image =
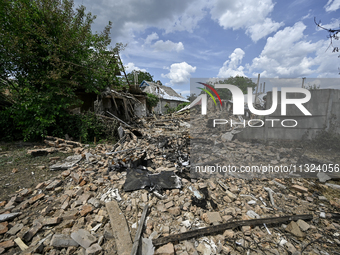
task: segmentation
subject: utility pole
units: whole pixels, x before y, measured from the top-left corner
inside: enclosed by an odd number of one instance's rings
[[[307,77],[303,77],[302,80],[302,88],[304,88],[304,82],[306,78]]]
[[[265,81],[263,84],[263,93],[265,93]]]
[[[258,74],[257,84],[256,87],[255,98],[255,102],[254,102],[256,106],[257,100],[258,91],[260,76],[260,74]]]

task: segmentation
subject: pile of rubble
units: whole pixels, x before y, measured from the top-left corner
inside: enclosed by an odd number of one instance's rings
[[[240,172],[241,166],[258,166],[258,169],[270,166],[287,170],[285,173],[272,173],[268,176],[282,178],[297,178],[301,177],[308,178],[319,178],[320,167],[322,173],[328,172],[329,178],[333,178],[337,179],[340,177],[339,160],[336,154],[335,158],[326,153],[320,154],[311,153],[303,147],[302,141],[297,141],[294,146],[286,147],[277,146],[277,142],[273,141],[266,142],[255,140],[248,142],[238,141],[235,137],[236,134],[242,132],[244,129],[243,125],[236,124],[231,127],[228,125],[217,125],[213,128],[213,120],[223,118],[232,119],[236,123],[243,123],[242,116],[235,116],[225,113],[216,112],[212,114],[209,119],[205,116],[193,113],[190,122],[190,133],[191,143],[190,156],[191,165],[198,166],[216,165],[223,166],[235,166],[234,171],[228,171],[223,173],[219,173],[219,177],[250,178],[264,178],[263,172]],[[337,171],[324,171],[329,164],[337,167]],[[201,178],[207,178],[209,175],[206,170],[203,175],[199,175],[194,171],[191,173]],[[308,166],[313,169],[306,171]]]
[[[55,152],[72,153],[72,152],[77,153],[82,150],[83,145],[81,143],[69,140],[67,140],[50,136],[47,136],[44,141],[44,143],[48,145],[46,146],[37,146],[32,150],[28,150],[27,153],[28,155],[37,156],[42,156],[50,154]]]
[[[94,147],[77,144],[70,144],[65,141],[47,139],[47,143],[53,148],[66,147],[74,152],[74,156],[50,166],[50,170],[61,170],[60,175],[33,188],[27,188],[20,190],[6,201],[0,201],[0,254],[136,254],[137,249],[144,254],[337,254],[340,233],[339,216],[340,199],[328,195],[332,193],[339,194],[337,190],[338,186],[320,182],[316,179],[263,179],[228,178],[212,175],[207,179],[195,178],[190,170],[190,156],[189,116],[185,113],[174,117],[165,116],[158,119],[140,119],[138,129],[119,129],[121,139],[114,145],[100,144]],[[280,162],[286,161],[299,160],[294,151],[262,145],[255,145],[233,141],[224,141],[225,151],[235,163],[239,160],[276,160]]]

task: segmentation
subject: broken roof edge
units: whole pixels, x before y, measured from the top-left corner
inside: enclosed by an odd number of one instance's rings
[[[143,91],[154,95],[161,99],[168,100],[178,101],[183,102],[190,102],[182,96],[177,93],[173,88],[163,85],[148,81],[142,80],[144,81],[140,84],[140,88],[144,89]],[[156,93],[156,91],[157,89],[158,93]]]

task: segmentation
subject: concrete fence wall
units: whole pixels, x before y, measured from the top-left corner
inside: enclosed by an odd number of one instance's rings
[[[303,104],[308,111],[313,115],[311,116],[306,116],[294,105],[287,105],[287,112],[286,116],[281,116],[281,92],[278,92],[278,103],[277,108],[274,113],[264,117],[265,125],[264,127],[254,128],[247,128],[241,133],[237,134],[236,138],[240,140],[247,140],[251,139],[268,140],[278,139],[287,140],[299,140],[303,138],[311,139],[316,135],[318,131],[331,129],[340,134],[340,90],[330,89],[311,90],[311,98],[309,102]],[[295,119],[298,123],[296,127],[282,127],[281,121],[286,119]],[[306,95],[299,93],[288,93],[286,97],[290,99],[297,98],[302,98]],[[272,92],[268,92],[266,109],[270,108],[272,104]],[[294,122],[285,121],[284,125],[293,126]],[[272,127],[272,122],[268,119],[276,119],[281,120],[274,122],[274,127]]]

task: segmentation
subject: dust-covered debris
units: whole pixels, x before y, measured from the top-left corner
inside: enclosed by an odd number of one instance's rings
[[[40,183],[34,188],[21,189],[6,200],[0,202],[1,231],[0,238],[0,254],[20,254],[23,250],[37,254],[119,254],[122,247],[132,250],[132,243],[137,233],[137,229],[141,229],[141,248],[148,253],[165,254],[290,254],[295,252],[315,254],[335,254],[340,243],[338,217],[340,201],[336,183],[332,182],[321,183],[318,179],[293,178],[256,178],[256,176],[222,176],[213,174],[203,178],[194,175],[191,170],[191,146],[190,139],[200,140],[189,135],[189,115],[184,111],[179,115],[148,118],[137,120],[133,129],[120,128],[121,138],[115,145],[99,144],[94,147],[72,144],[59,140],[47,140],[50,148],[60,148],[55,144],[66,144],[62,150],[71,151],[79,160],[66,170],[58,171],[56,176]],[[257,161],[283,163],[302,160],[301,152],[294,148],[280,148],[270,145],[224,140],[210,135],[210,143],[204,145],[206,150],[213,150],[217,145],[222,156],[233,162],[241,164]],[[176,243],[165,243],[154,248],[152,244],[157,239],[204,229],[208,227],[215,228],[223,224],[238,221],[258,220],[281,217],[288,217],[287,222],[272,224],[246,225],[183,240]],[[313,219],[296,220],[288,219],[292,215],[307,214],[311,214]],[[143,210],[147,204],[149,208],[143,226],[139,228]],[[117,214],[125,227],[112,229],[118,221]],[[142,178],[140,183],[131,180],[131,175],[138,179],[137,172]],[[107,203],[114,203],[117,210],[108,209]],[[124,238],[117,243],[120,231],[124,231]],[[202,162],[216,160],[209,158],[201,158]],[[49,166],[55,164],[57,159],[52,159]]]

